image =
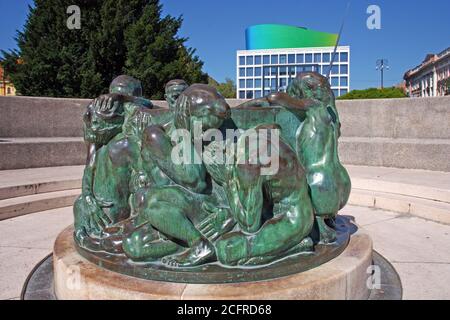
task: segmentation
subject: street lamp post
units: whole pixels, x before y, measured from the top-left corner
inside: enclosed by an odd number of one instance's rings
[[[376,70],[380,70],[381,74],[381,89],[385,88],[384,87],[384,69],[389,70],[388,60],[386,59],[378,59],[376,63]]]

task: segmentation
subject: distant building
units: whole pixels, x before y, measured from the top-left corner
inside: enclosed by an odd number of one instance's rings
[[[438,54],[428,54],[422,64],[406,72],[404,79],[406,83],[407,94],[411,97],[432,97],[450,95],[450,47]]]
[[[3,67],[0,64],[0,96],[15,96],[16,94],[16,90],[13,84],[12,84],[7,76],[4,71]]]
[[[249,27],[246,31],[246,50],[237,51],[237,99],[253,99],[268,95],[272,92],[284,91],[297,74],[304,71],[316,71],[326,76],[330,72],[330,83],[336,97],[346,94],[350,91],[350,46],[338,46],[335,61],[330,71],[330,65],[338,35],[310,30],[304,28],[282,25],[266,24]]]

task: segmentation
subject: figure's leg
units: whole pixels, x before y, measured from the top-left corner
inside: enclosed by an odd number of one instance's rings
[[[332,243],[336,241],[337,235],[336,231],[327,224],[327,219],[331,219],[335,216],[333,215],[316,215],[315,217],[319,233],[320,239],[320,243],[324,244],[328,244]]]
[[[340,187],[337,182],[337,180],[332,171],[333,168],[319,168],[317,171],[309,173],[308,178],[308,182],[319,181],[319,182],[310,183],[311,197],[315,213],[316,226],[318,230],[320,243],[324,244],[328,244],[332,243],[336,240],[337,234],[333,228],[327,224],[327,221],[334,218],[339,210],[340,200]],[[323,178],[320,181],[314,178],[319,175]]]
[[[265,223],[260,230],[256,234],[248,236],[241,233],[235,233],[225,237],[218,241],[217,246],[217,253],[219,260],[223,263],[228,265],[245,264],[251,259],[259,257],[270,256],[278,257],[284,252],[298,245],[304,239],[308,237],[312,229],[314,221],[313,216],[313,209],[305,187],[299,196],[296,196],[289,200],[292,205],[287,207],[285,212],[279,214],[275,217]]]
[[[173,254],[178,251],[181,247],[173,242],[160,237],[157,231],[152,228],[148,223],[147,225],[143,226],[123,239],[123,249],[126,255],[134,261],[143,262],[147,262],[156,260],[168,255]]]
[[[152,195],[150,196],[144,212],[153,227],[168,237],[184,243],[189,249],[179,254],[172,256],[163,258],[161,262],[173,267],[190,267],[202,264],[208,262],[215,257],[215,253],[214,246],[201,234],[187,217],[189,214],[188,210],[192,210],[194,205],[189,201],[189,197],[184,194],[184,189],[173,187],[164,188],[153,190]]]

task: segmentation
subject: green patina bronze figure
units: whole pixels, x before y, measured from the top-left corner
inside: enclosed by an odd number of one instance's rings
[[[196,84],[189,86],[184,80],[173,80],[167,83],[165,90],[169,109],[162,109],[143,98],[140,83],[131,77],[121,76],[112,83],[109,95],[99,97],[89,106],[85,118],[85,137],[89,152],[83,183],[83,193],[75,204],[75,237],[80,253],[89,259],[113,270],[148,279],[191,281],[204,277],[211,282],[244,281],[250,277],[239,271],[250,268],[262,271],[268,277],[266,269],[275,268],[277,276],[314,267],[335,257],[346,247],[350,232],[336,221],[338,212],[348,201],[351,185],[347,171],[340,163],[337,150],[341,126],[332,90],[326,78],[312,72],[299,74],[284,93],[275,93],[263,98],[249,101],[232,111],[218,91],[208,85]]]

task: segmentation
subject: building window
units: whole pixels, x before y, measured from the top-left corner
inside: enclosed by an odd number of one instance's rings
[[[333,65],[331,71],[331,73],[335,75],[339,74],[339,66],[337,65]]]
[[[304,63],[304,54],[297,54],[297,63],[299,64]]]
[[[253,56],[247,56],[246,64],[248,65],[252,65],[254,64],[253,61]]]
[[[280,75],[283,76],[287,75],[287,68],[285,67],[281,67],[279,68],[280,70]]]
[[[340,68],[340,73],[343,74],[348,74],[348,65],[341,65]]]
[[[245,80],[244,79],[240,79],[239,82],[239,87],[241,88],[245,88]]]
[[[295,63],[295,55],[293,54],[289,54],[288,57],[288,63],[291,64]]]
[[[252,77],[253,75],[253,68],[248,68],[247,67],[246,72],[247,77]]]
[[[270,74],[270,68],[268,67],[264,67],[264,76],[269,76]]]
[[[330,68],[330,66],[328,65],[323,65],[322,68],[322,75],[327,76],[328,76]]]
[[[253,91],[247,91],[246,96],[247,99],[253,99]]]
[[[264,55],[263,58],[263,64],[268,65],[266,64],[270,64],[270,56],[268,55]]]
[[[272,55],[271,58],[271,64],[278,64],[278,55]]]
[[[321,61],[321,54],[319,53],[315,53],[314,56],[314,63],[320,63]]]
[[[247,79],[246,82],[246,86],[247,90],[249,88],[253,88],[253,79]]]
[[[338,87],[339,85],[339,78],[337,77],[331,77],[331,86],[334,87]]]
[[[285,55],[280,55],[280,64],[286,64],[287,62],[287,56]]]
[[[245,68],[239,68],[239,76],[241,77],[245,77]]]
[[[245,91],[239,91],[239,98],[241,99],[245,99]]]
[[[330,63],[331,59],[331,54],[329,53],[323,53],[323,60],[321,60],[325,63]]]
[[[295,68],[296,67],[293,66],[289,67],[289,75],[291,76],[295,76],[296,74]]]
[[[266,96],[270,94],[272,92],[269,90],[265,90],[264,92],[264,96]]]
[[[264,88],[270,88],[270,79],[264,79]]]
[[[347,52],[344,52],[340,53],[340,62],[348,62],[348,54]]]
[[[262,96],[262,91],[258,90],[256,91],[255,92],[255,98],[261,98]]]
[[[257,77],[261,76],[261,67],[256,67],[255,70],[254,75],[255,73],[256,78]]]
[[[255,79],[255,88],[261,88],[261,79]]]
[[[271,74],[272,76],[276,76],[277,74],[277,69],[279,68],[275,67],[271,67]]]
[[[280,87],[283,88],[287,86],[287,79],[285,78],[281,78],[280,81]]]
[[[240,56],[239,59],[239,65],[245,65],[245,57],[244,56]]]
[[[347,87],[348,85],[348,77],[341,77],[340,80],[340,86]]]
[[[338,97],[339,95],[339,91],[340,90],[336,89],[331,90],[333,91],[335,97]]]
[[[277,86],[276,79],[271,79],[271,88],[272,90],[276,90]]]
[[[305,57],[305,62],[308,63],[312,63],[313,61],[313,55],[311,54],[306,54]]]
[[[255,65],[261,65],[261,56],[255,56]]]
[[[340,93],[341,91],[341,95],[344,95],[348,93],[348,89],[341,89]]]
[[[313,71],[312,68],[313,70],[313,66],[309,65],[310,66],[305,66],[304,69],[305,72],[309,72]]]

